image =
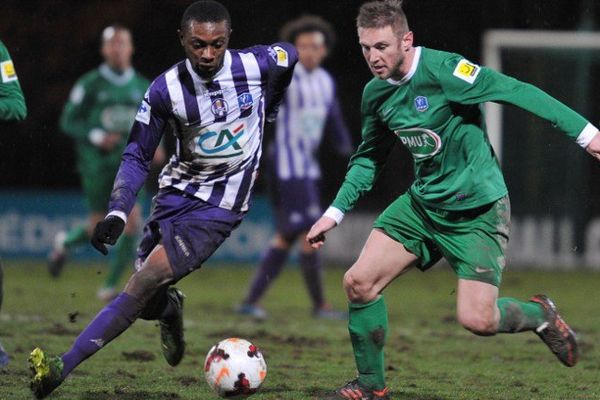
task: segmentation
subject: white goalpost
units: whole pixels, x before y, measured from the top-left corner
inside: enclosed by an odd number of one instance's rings
[[[600,33],[579,31],[564,31],[488,30],[483,37],[483,64],[502,73],[502,50],[507,49],[557,49],[600,50]],[[485,107],[487,124],[489,137],[500,162],[502,162],[502,106],[495,103],[488,102]]]

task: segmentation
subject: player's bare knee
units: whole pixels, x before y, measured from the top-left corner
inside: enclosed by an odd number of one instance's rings
[[[498,322],[493,318],[493,314],[489,313],[470,313],[467,315],[458,315],[458,319],[460,324],[466,329],[475,334],[481,336],[488,336],[493,335],[497,332]]]
[[[168,265],[160,264],[147,264],[133,274],[126,286],[125,291],[129,294],[141,300],[151,297],[156,291],[160,287],[172,281],[173,277],[173,273]]]
[[[287,250],[292,246],[292,242],[287,238],[281,234],[277,233],[273,238],[271,242],[272,246],[278,249]]]
[[[343,281],[343,285],[349,301],[353,303],[367,303],[373,300],[377,297],[378,293],[374,289],[373,284],[363,279],[358,278],[350,271],[345,273]]]

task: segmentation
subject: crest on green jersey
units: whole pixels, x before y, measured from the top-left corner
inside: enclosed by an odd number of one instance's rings
[[[431,130],[422,128],[413,128],[409,129],[400,129],[394,130],[394,132],[405,146],[409,149],[415,159],[424,159],[432,157],[440,151],[442,143],[440,136]]]
[[[114,104],[103,109],[100,118],[104,130],[111,132],[127,132],[133,124],[136,114],[136,109],[134,106],[119,104]]]

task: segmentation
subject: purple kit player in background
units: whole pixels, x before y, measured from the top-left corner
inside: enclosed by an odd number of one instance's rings
[[[291,248],[298,237],[303,237],[322,212],[318,187],[321,174],[316,155],[325,132],[329,133],[330,148],[342,155],[349,155],[352,150],[351,137],[342,117],[338,100],[336,96],[335,83],[330,74],[320,66],[333,44],[334,32],[330,24],[318,16],[304,16],[286,24],[281,31],[281,39],[295,44],[299,61],[294,71],[293,80],[286,94],[277,118],[275,139],[270,152],[273,201],[276,214],[276,233],[260,264],[247,295],[242,304],[235,309],[238,313],[260,319],[266,318],[266,311],[256,304],[282,269]],[[299,258],[301,269],[312,303],[314,316],[318,318],[345,318],[347,314],[332,310],[324,300],[320,259],[314,249],[303,240]]]
[[[260,158],[264,121],[275,119],[278,106],[290,81],[297,58],[296,50],[290,43],[279,43],[269,46],[257,46],[243,50],[227,50],[231,31],[229,12],[217,1],[205,0],[191,4],[183,15],[179,36],[187,58],[166,71],[152,83],[139,108],[113,189],[107,217],[97,225],[91,243],[102,253],[107,254],[106,244],[113,245],[122,232],[128,215],[135,203],[136,195],[146,178],[151,160],[167,124],[172,124],[177,138],[178,150],[160,175],[160,187],[152,214],[144,229],[144,236],[138,250],[136,269],[122,293],[102,310],[77,338],[71,349],[59,357],[50,357],[38,348],[32,352],[29,360],[34,376],[30,385],[36,397],[43,398],[56,388],[76,366],[121,334],[138,318],[159,320],[163,353],[168,363],[174,366],[180,362],[184,352],[182,304],[183,296],[179,290],[169,286],[200,267],[240,223],[246,213]]]

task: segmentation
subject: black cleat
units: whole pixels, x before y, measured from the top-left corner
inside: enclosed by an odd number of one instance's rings
[[[381,390],[372,390],[365,388],[359,384],[358,379],[349,382],[345,385],[334,392],[331,396],[327,397],[328,400],[342,400],[346,399],[355,400],[388,400],[390,399],[388,387]]]
[[[47,266],[49,274],[54,278],[58,278],[62,271],[66,261],[67,255],[67,251],[64,246],[64,241],[66,238],[66,232],[59,232],[56,236],[54,240],[54,245],[53,249],[49,255],[48,258]]]
[[[545,322],[536,329],[535,332],[565,366],[571,367],[575,366],[579,359],[578,346],[575,332],[569,327],[559,314],[555,305],[546,295],[536,295],[529,300],[539,304],[543,307],[545,314]]]
[[[54,278],[58,278],[60,275],[64,266],[66,260],[66,256],[65,252],[54,251],[49,255],[47,266],[49,274]]]
[[[184,295],[178,288],[170,287],[167,291],[168,300],[176,309],[175,315],[167,320],[159,320],[161,335],[161,345],[164,357],[169,365],[174,366],[178,365],[183,357],[185,348],[183,325],[183,307]]]

